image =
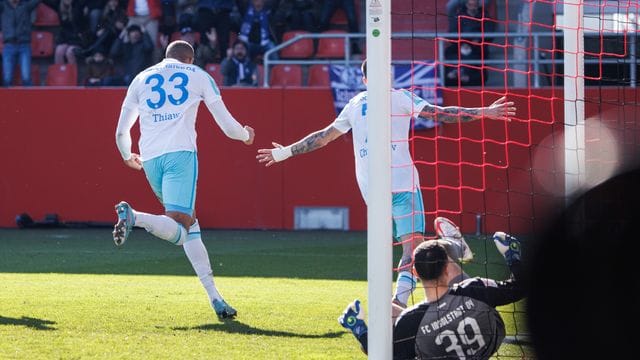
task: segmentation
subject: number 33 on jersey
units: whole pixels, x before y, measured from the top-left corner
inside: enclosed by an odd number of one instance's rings
[[[195,122],[200,101],[211,104],[221,100],[219,89],[212,78],[200,68],[194,65],[182,63],[173,59],[166,59],[140,73],[131,83],[125,101],[126,106],[137,109],[140,117],[141,135],[140,144],[142,156],[147,160],[169,150],[174,151],[196,151],[196,143]]]

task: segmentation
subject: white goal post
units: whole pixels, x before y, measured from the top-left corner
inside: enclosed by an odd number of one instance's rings
[[[392,259],[391,184],[391,108],[390,104],[391,80],[391,27],[390,4],[392,0],[366,0],[366,23],[367,87],[367,112],[369,155],[369,181],[367,219],[367,268],[368,290],[368,359],[392,359],[391,291],[393,274]]]
[[[564,155],[565,173],[565,198],[567,202],[580,191],[586,182],[585,139],[584,64],[584,0],[565,0],[563,7],[563,14],[562,27],[564,42],[564,131],[565,151]]]

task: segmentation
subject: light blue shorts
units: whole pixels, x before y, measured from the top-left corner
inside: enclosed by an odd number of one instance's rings
[[[394,240],[398,241],[402,236],[413,233],[424,233],[425,229],[425,221],[423,201],[420,189],[418,189],[414,192],[407,192],[393,193],[392,198],[393,233]]]
[[[198,162],[196,153],[188,151],[179,151],[162,155],[142,163],[148,181],[155,194],[163,205],[166,211],[174,211],[184,213],[192,216],[194,211],[198,172]]]

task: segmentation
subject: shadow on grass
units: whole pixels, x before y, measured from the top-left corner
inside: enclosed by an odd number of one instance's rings
[[[237,321],[232,320],[228,320],[223,323],[211,324],[207,324],[190,327],[173,327],[172,330],[181,331],[188,331],[192,330],[205,331],[217,331],[226,332],[232,334],[259,335],[281,337],[304,338],[334,338],[341,337],[345,332],[329,332],[321,335],[301,334],[284,331],[259,329]]]
[[[0,316],[0,325],[14,325],[23,326],[34,329],[39,330],[58,330],[54,327],[50,326],[51,325],[56,324],[56,322],[48,320],[41,319],[28,317],[14,318]]]

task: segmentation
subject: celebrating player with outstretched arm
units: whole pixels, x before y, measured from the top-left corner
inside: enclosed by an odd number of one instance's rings
[[[234,318],[237,313],[222,297],[216,288],[207,251],[201,239],[199,224],[195,216],[195,200],[198,169],[195,123],[199,103],[203,101],[219,126],[229,138],[241,141],[248,145],[254,142],[254,130],[250,127],[240,125],[227,110],[221,98],[219,90],[214,80],[198,66],[193,65],[194,51],[190,44],[184,41],[174,41],[167,47],[165,60],[139,73],[129,87],[122,108],[116,132],[116,142],[125,164],[136,170],[143,169],[153,191],[165,208],[165,215],[155,215],[133,210],[127,202],[121,202],[115,206],[118,217],[113,233],[113,238],[117,246],[123,246],[134,226],[144,228],[153,235],[176,245],[182,245],[186,254],[209,297],[211,305],[219,318]],[[140,155],[131,152],[131,141],[130,130],[140,116]]]
[[[488,107],[472,108],[435,106],[405,90],[393,90],[391,94],[391,112],[394,116],[391,122],[392,152],[393,230],[395,240],[403,244],[403,253],[399,266],[399,271],[394,298],[394,302],[404,307],[415,286],[415,278],[410,270],[411,256],[414,246],[423,241],[425,228],[425,222],[422,195],[420,189],[418,173],[410,154],[408,136],[412,117],[418,115],[448,123],[473,121],[480,118],[507,120],[516,114],[514,104],[502,97]],[[333,122],[325,128],[309,134],[302,139],[288,146],[282,146],[276,143],[272,149],[260,149],[256,158],[267,167],[291,157],[317,150],[351,130],[353,134],[353,146],[355,158],[357,180],[363,199],[367,202],[368,178],[368,135],[366,118],[367,110],[367,94],[365,90],[352,98]],[[459,260],[471,260],[472,255],[465,242],[461,241],[458,245],[463,248],[464,257]],[[363,80],[366,84],[366,59],[362,66]]]

